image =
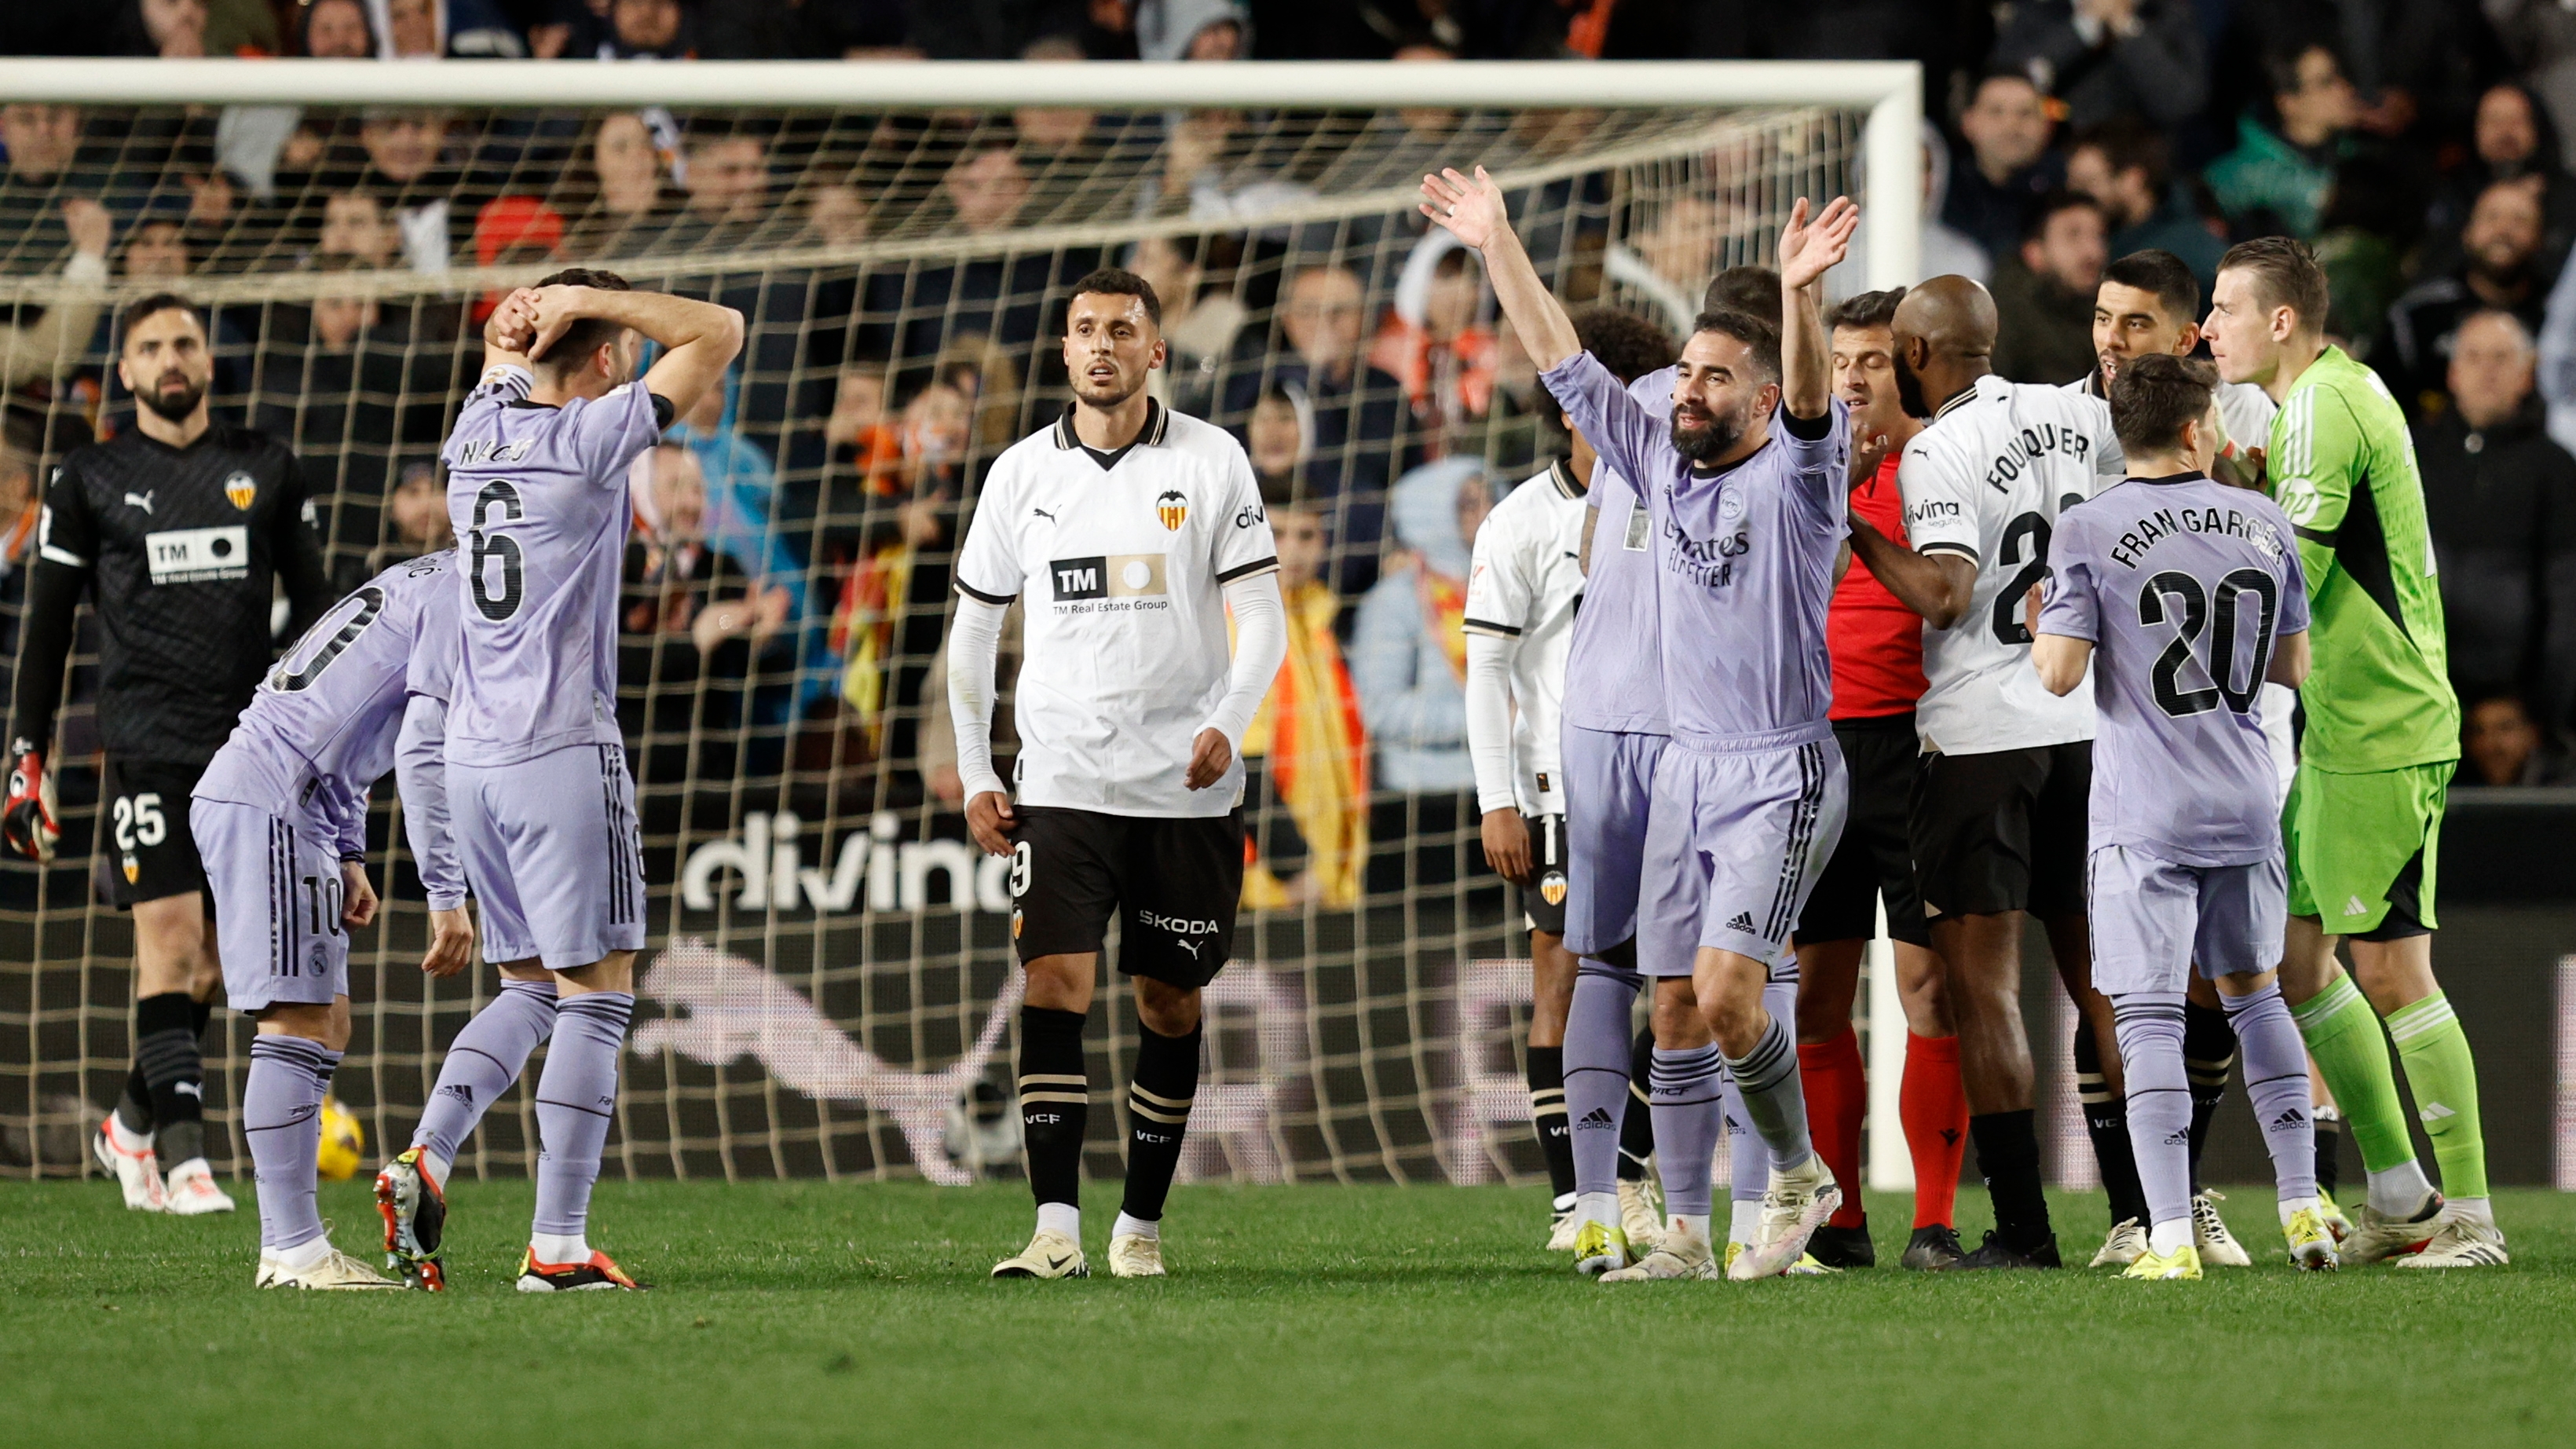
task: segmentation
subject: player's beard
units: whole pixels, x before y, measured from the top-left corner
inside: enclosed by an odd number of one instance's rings
[[[183,422],[193,414],[205,396],[207,385],[201,382],[187,382],[184,373],[167,372],[149,389],[139,395],[137,400],[170,423]],[[177,394],[165,393],[162,385],[175,376],[188,384]]]
[[[1926,397],[1921,378],[1914,370],[1903,352],[1899,351],[1893,359],[1900,405],[1909,417],[1928,420],[1933,410]]]
[[[1077,400],[1086,406],[1104,412],[1116,409],[1135,395],[1143,386],[1144,380],[1142,376],[1107,389],[1091,387],[1086,376],[1076,375],[1072,381],[1072,390]]]
[[[1700,410],[1708,421],[1686,425],[1683,406],[1676,403],[1671,418],[1671,438],[1674,447],[1688,462],[1704,467],[1727,455],[1738,445],[1750,429],[1750,402],[1728,413]]]

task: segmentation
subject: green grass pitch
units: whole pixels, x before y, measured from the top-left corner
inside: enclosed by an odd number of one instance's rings
[[[1786,1440],[1830,1445],[2425,1446],[2576,1443],[2576,1195],[2500,1194],[2513,1268],[2422,1277],[2385,1268],[2306,1277],[2281,1266],[2214,1274],[2202,1284],[2126,1284],[2105,1273],[1921,1275],[1885,1268],[1826,1279],[1598,1287],[1538,1249],[1544,1198],[1521,1189],[1181,1188],[1169,1211],[1171,1280],[994,1283],[985,1274],[1028,1230],[1024,1189],[809,1183],[606,1183],[592,1217],[598,1238],[657,1291],[544,1298],[509,1291],[531,1197],[526,1183],[460,1184],[453,1199],[447,1296],[255,1293],[255,1215],[201,1221],[129,1217],[107,1183],[0,1184],[0,1444],[708,1445],[1095,1446],[1335,1445],[1658,1446]],[[361,1181],[324,1187],[343,1247],[369,1248],[376,1221]],[[2248,1245],[2274,1245],[2267,1192],[2245,1191],[2231,1210]],[[2066,1243],[2099,1231],[2100,1199],[2059,1202]],[[1093,1185],[1087,1227],[1100,1262],[1115,1185]],[[1900,1246],[1906,1203],[1873,1199],[1883,1253]]]

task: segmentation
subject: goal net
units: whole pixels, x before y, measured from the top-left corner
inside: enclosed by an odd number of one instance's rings
[[[556,67],[178,66],[11,62],[2,92],[75,101],[58,177],[0,231],[0,307],[26,325],[70,316],[55,355],[10,371],[47,425],[31,469],[91,432],[133,426],[96,293],[64,275],[60,198],[96,197],[114,213],[120,292],[175,288],[212,308],[218,412],[278,433],[303,460],[338,583],[448,542],[437,445],[479,362],[478,320],[498,290],[576,262],[739,308],[750,339],[727,384],[642,464],[620,623],[620,713],[638,783],[652,926],[610,1160],[632,1176],[971,1176],[1017,1170],[1009,1069],[1016,998],[1006,867],[966,843],[939,665],[954,548],[991,460],[1064,406],[1057,331],[1068,283],[1103,263],[1135,267],[1160,289],[1173,355],[1162,396],[1243,436],[1279,513],[1313,519],[1323,539],[1292,580],[1306,641],[1257,726],[1250,871],[1235,960],[1216,982],[1186,1174],[1257,1180],[1515,1180],[1538,1170],[1518,1052],[1530,987],[1518,899],[1484,867],[1461,737],[1457,499],[1503,492],[1544,468],[1565,442],[1474,261],[1413,211],[1426,168],[1487,166],[1504,182],[1531,253],[1563,298],[1624,306],[1682,333],[1716,270],[1765,261],[1795,197],[1861,196],[1864,137],[1899,206],[1872,224],[1844,291],[1911,265],[1916,101],[1911,67]],[[89,1172],[80,1134],[118,1097],[130,1047],[131,931],[90,885],[123,822],[101,817],[85,632],[57,756],[65,833],[59,863],[0,865],[0,1154],[17,1175]],[[406,1141],[447,1042],[496,985],[486,969],[440,983],[419,974],[426,915],[390,784],[377,791],[370,864],[388,905],[352,952],[356,1035],[334,1086],[377,1148]],[[1093,1172],[1116,1174],[1135,1013],[1108,972],[1093,1032]],[[221,1013],[207,1038],[210,1139],[244,1173],[237,1109],[249,1024]],[[536,1137],[526,1084],[492,1110],[459,1166],[483,1174],[529,1171]]]

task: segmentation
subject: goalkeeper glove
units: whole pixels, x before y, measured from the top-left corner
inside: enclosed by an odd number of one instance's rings
[[[53,782],[45,774],[41,754],[22,738],[11,743],[5,807],[0,807],[0,842],[13,851],[46,864],[52,862],[61,833],[55,818]]]

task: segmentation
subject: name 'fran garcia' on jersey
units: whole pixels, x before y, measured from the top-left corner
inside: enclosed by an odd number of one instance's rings
[[[2044,455],[2061,453],[2078,460],[2089,460],[2094,448],[2093,438],[2084,431],[2062,427],[2050,421],[2023,427],[2018,433],[2008,436],[2005,450],[1994,457],[1985,474],[1985,485],[1998,492],[2009,492],[2025,468]]]
[[[2219,535],[2245,541],[2267,560],[2280,558],[2286,546],[2275,526],[2265,519],[2233,509],[2163,508],[2136,517],[2107,555],[2111,561],[2133,570],[2139,568],[2144,555],[2163,539],[2180,534]]]

